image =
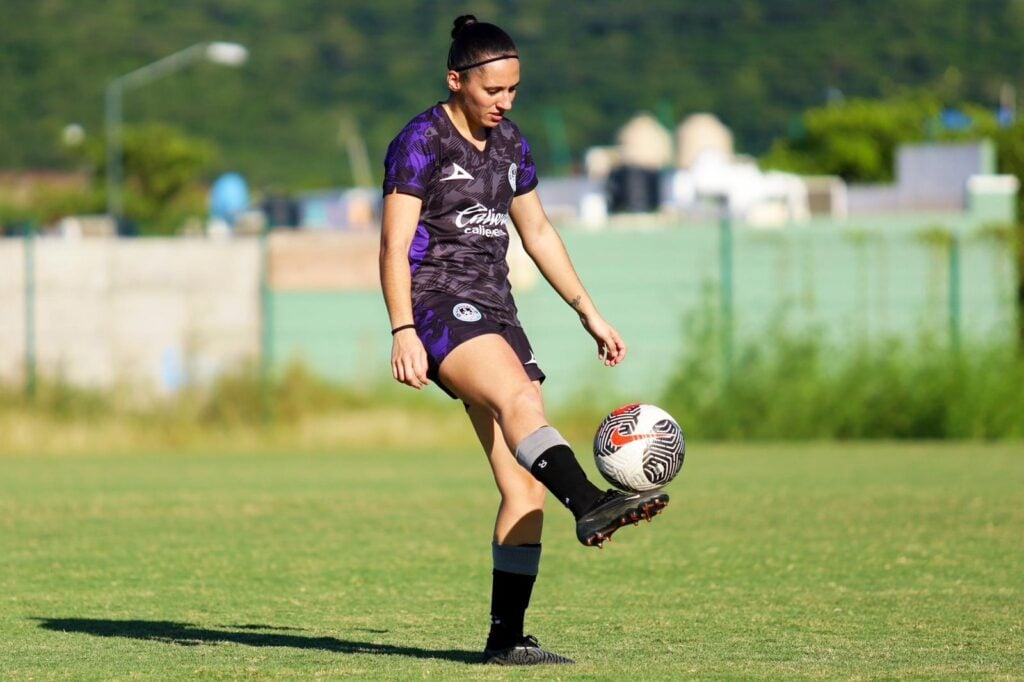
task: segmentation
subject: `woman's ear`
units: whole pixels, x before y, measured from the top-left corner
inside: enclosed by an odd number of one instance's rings
[[[462,85],[462,78],[459,72],[451,70],[448,70],[446,78],[446,83],[449,91],[458,93],[461,89]]]

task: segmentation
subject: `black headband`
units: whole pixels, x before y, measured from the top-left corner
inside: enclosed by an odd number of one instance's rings
[[[499,56],[493,57],[467,65],[459,67],[455,67],[451,66],[451,62],[449,59],[449,70],[460,72],[481,66],[493,62],[506,59],[519,59],[519,54],[504,54]]]

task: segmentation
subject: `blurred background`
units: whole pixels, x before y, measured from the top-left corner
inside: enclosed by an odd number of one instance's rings
[[[343,425],[377,411],[392,420],[419,414],[441,432],[433,412],[458,415],[436,389],[422,397],[394,386],[389,373],[390,336],[376,271],[382,161],[387,144],[409,119],[445,96],[444,63],[453,17],[468,12],[506,28],[521,48],[523,81],[512,115],[530,141],[541,174],[540,195],[598,305],[630,343],[630,358],[612,372],[599,367],[588,339],[515,243],[509,254],[520,315],[549,378],[545,394],[561,420],[584,434],[621,401],[657,402],[674,413],[692,438],[1011,438],[1024,436],[1024,245],[1019,178],[1024,174],[1024,125],[1016,112],[1024,59],[1024,3],[1019,0],[790,1],[506,2],[187,0],[170,5],[129,0],[0,2],[0,449],[177,446],[246,433],[331,445]],[[390,421],[389,438],[424,438],[418,422]]]

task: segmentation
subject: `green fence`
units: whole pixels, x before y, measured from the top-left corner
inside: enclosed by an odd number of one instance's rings
[[[731,347],[756,342],[773,329],[815,333],[839,352],[849,344],[928,335],[954,347],[978,340],[1011,342],[1015,323],[1015,267],[1005,228],[975,224],[963,215],[919,215],[850,220],[842,224],[822,221],[775,231],[727,225],[659,225],[590,231],[566,226],[561,233],[583,280],[606,317],[621,331],[630,349],[626,362],[610,371],[596,362],[596,349],[571,312],[539,277],[515,290],[521,318],[548,379],[545,389],[550,403],[561,404],[578,392],[601,392],[617,399],[655,400],[691,340],[686,331],[688,320],[709,319],[717,326],[721,361],[730,363]],[[335,380],[370,385],[389,377],[390,340],[382,298],[378,292],[268,292],[265,346],[275,367],[297,357],[322,374]]]

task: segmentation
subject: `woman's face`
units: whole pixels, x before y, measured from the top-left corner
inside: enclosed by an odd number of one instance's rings
[[[481,126],[485,128],[493,128],[500,124],[506,112],[511,109],[515,98],[520,79],[520,67],[519,60],[515,58],[508,58],[486,64],[463,74],[448,72],[448,86],[458,99],[471,126]]]

